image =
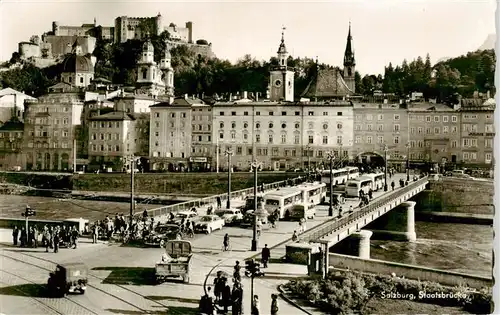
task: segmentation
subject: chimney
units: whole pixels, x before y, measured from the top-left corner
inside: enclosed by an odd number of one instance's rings
[[[187,92],[184,96],[184,100],[185,98],[187,101],[188,97],[188,95]]]
[[[245,91],[243,93],[243,99],[247,99],[248,97],[248,93],[249,92]]]
[[[260,92],[256,92],[255,95],[255,101],[258,102],[259,100]]]
[[[488,90],[486,94],[486,98],[487,100],[490,99],[490,90]]]
[[[233,97],[232,98],[232,93],[230,93],[229,96],[229,101],[232,101]]]

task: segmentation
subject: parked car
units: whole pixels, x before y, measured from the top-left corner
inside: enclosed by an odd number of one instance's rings
[[[209,234],[213,231],[220,229],[225,225],[225,220],[216,215],[207,215],[202,217],[201,217],[199,221],[196,223],[195,228],[195,232],[200,232],[204,233]]]
[[[243,215],[239,209],[216,209],[215,214],[222,218],[225,222],[225,225],[229,225],[238,224],[243,219]]]
[[[182,211],[177,213],[174,219],[174,222],[179,225],[182,219],[188,219],[191,221],[192,221],[199,215],[195,212],[190,210],[188,211]]]
[[[167,241],[175,240],[177,235],[180,231],[179,225],[174,224],[163,224],[156,227],[147,237],[144,243],[149,246],[155,246],[164,247]]]

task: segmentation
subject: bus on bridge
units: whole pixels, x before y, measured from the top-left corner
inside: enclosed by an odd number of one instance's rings
[[[348,171],[348,180],[356,179],[360,175],[359,172],[359,168],[357,167],[352,166],[348,166],[344,168]]]
[[[296,188],[282,188],[282,189],[275,191],[269,193],[264,195],[264,202],[265,208],[269,213],[273,213],[275,210],[279,210],[280,219],[284,218],[286,211],[290,209],[295,205],[303,202],[303,192]]]
[[[370,189],[374,190],[373,189],[373,185],[374,185],[373,179],[367,176],[361,176],[354,180],[348,181],[346,187],[346,196],[349,197],[360,197],[359,193],[361,189],[367,195]]]
[[[379,189],[383,189],[385,180],[385,176],[384,173],[380,172],[375,172],[377,173],[372,173],[366,174],[363,176],[371,178],[373,181],[373,188],[371,188],[375,191],[378,191]]]
[[[319,182],[312,183],[305,183],[295,187],[300,190],[303,194],[302,198],[304,203],[307,203],[317,205],[321,204],[325,200],[327,191],[326,184]]]
[[[336,169],[332,170],[333,176],[333,181],[334,185],[344,184],[348,181],[349,171],[345,168],[339,168],[341,169]],[[322,182],[328,185],[330,184],[330,170],[323,170],[321,173],[321,182]]]

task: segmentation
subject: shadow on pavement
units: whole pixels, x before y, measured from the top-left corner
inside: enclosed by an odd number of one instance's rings
[[[185,303],[195,304],[198,305],[200,300],[201,299],[194,299],[178,297],[166,296],[146,296],[143,298],[155,301],[161,301],[163,300],[180,302]]]
[[[100,271],[112,271],[102,282],[104,284],[127,285],[155,285],[155,268],[139,267],[96,267],[91,270]]]
[[[37,297],[47,297],[47,293],[46,289],[43,285],[37,284],[24,284],[20,285],[17,285],[5,287],[0,288],[0,295],[20,296]]]
[[[198,315],[199,311],[198,307],[194,308],[186,307],[180,307],[170,306],[167,310],[157,311],[133,311],[129,310],[111,309],[106,309],[106,311],[117,314],[130,315],[147,315],[145,314],[152,315]]]
[[[27,249],[12,247],[14,248],[5,249],[5,251],[18,252],[24,252],[29,253],[33,252],[40,253],[46,253],[44,249],[44,248],[39,247],[38,249],[33,248],[31,249]],[[53,249],[49,249],[49,253],[53,252]]]

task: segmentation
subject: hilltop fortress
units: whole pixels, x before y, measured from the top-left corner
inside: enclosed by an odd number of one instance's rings
[[[121,16],[116,18],[113,26],[105,26],[97,25],[95,17],[93,23],[79,26],[65,26],[61,25],[55,20],[52,24],[52,30],[43,34],[41,38],[37,35],[32,36],[29,41],[23,41],[18,44],[18,52],[22,60],[29,61],[38,67],[43,68],[60,62],[64,56],[72,51],[72,47],[76,41],[81,48],[83,54],[92,54],[95,48],[97,40],[104,40],[115,43],[122,43],[132,39],[144,40],[148,33],[151,34],[159,35],[164,31],[168,31],[170,35],[169,45],[172,47],[179,45],[187,45],[195,54],[211,58],[215,57],[213,52],[211,43],[201,39],[194,42],[193,37],[193,22],[186,22],[184,27],[179,27],[171,22],[166,28],[163,24],[163,18],[159,12],[158,15],[153,17],[133,17]]]

